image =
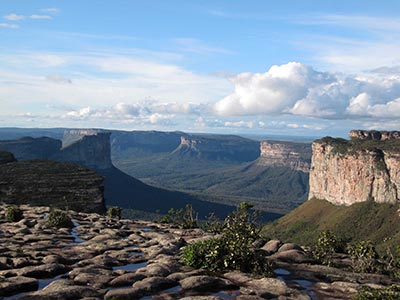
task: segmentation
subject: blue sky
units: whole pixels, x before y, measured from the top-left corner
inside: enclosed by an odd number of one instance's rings
[[[165,1],[120,1],[83,1],[1,0],[0,8],[0,126],[41,127],[97,127],[133,130],[137,129],[180,130],[198,132],[277,134],[316,136],[328,135],[343,136],[352,128],[379,129],[400,129],[400,18],[396,12],[400,11],[400,1]]]

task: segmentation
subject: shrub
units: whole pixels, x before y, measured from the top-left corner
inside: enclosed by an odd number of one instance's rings
[[[46,225],[49,227],[60,228],[71,228],[73,227],[73,223],[71,219],[67,214],[66,212],[59,210],[51,210],[46,221]]]
[[[351,256],[352,262],[352,266],[354,271],[359,272],[369,273],[374,272],[378,270],[378,265],[377,261],[378,255],[373,244],[369,241],[361,241],[357,243],[348,247],[348,252]]]
[[[162,217],[160,221],[161,223],[174,224],[185,229],[197,228],[198,226],[198,218],[196,213],[191,204],[187,204],[184,209],[180,209],[176,210],[172,207],[168,212],[168,214]]]
[[[208,217],[207,216],[206,221],[202,227],[204,231],[214,234],[221,234],[224,228],[224,224],[214,213],[210,213]]]
[[[185,247],[182,253],[182,261],[186,264],[195,268],[204,268],[212,271],[235,270],[240,270],[244,272],[251,272],[268,276],[272,276],[272,267],[262,251],[258,251],[252,247],[252,243],[258,238],[261,228],[256,221],[256,214],[250,214],[251,205],[242,203],[237,210],[232,213],[225,219],[224,226],[221,237],[196,242]]]
[[[400,285],[392,285],[392,286],[381,289],[373,289],[369,287],[365,287],[356,295],[351,299],[354,300],[400,300]]]
[[[107,211],[107,216],[110,218],[115,219],[119,219],[117,220],[121,219],[121,217],[122,209],[120,207],[116,206],[112,207],[110,207]]]
[[[387,255],[385,260],[387,272],[394,278],[396,279],[400,279],[400,246],[396,245],[394,248],[388,247],[386,250]]]
[[[23,212],[18,206],[12,205],[13,206],[8,206],[6,209],[5,216],[7,221],[12,222],[17,222],[23,219]]]
[[[344,241],[338,238],[335,234],[328,230],[329,231],[324,231],[320,233],[319,237],[318,237],[316,245],[312,248],[312,253],[315,259],[321,263],[330,266],[332,263],[333,254],[343,250],[344,246]]]

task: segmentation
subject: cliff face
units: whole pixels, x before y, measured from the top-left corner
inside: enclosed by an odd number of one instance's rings
[[[28,203],[32,205],[42,205],[56,207],[63,209],[71,209],[86,212],[97,212],[102,213],[105,209],[104,204],[103,191],[104,187],[103,178],[95,172],[76,165],[49,161],[34,160],[36,161],[24,161],[4,164],[0,165],[0,201],[8,203],[17,204]]]
[[[76,163],[90,168],[101,169],[112,168],[110,144],[110,133],[100,132],[93,130],[68,130],[64,136],[70,136],[67,140],[67,146],[64,145],[63,147],[52,159],[59,161],[64,161]],[[68,134],[72,131],[71,135]]]
[[[371,130],[373,131],[359,130],[353,130],[349,132],[349,137],[353,139],[370,140],[383,140],[381,141],[389,140],[393,140],[400,139],[400,131],[379,131]]]
[[[182,136],[180,145],[174,150],[172,154],[176,154],[185,157],[191,157],[210,160],[231,161],[243,162],[252,161],[258,158],[259,154],[259,149],[258,142],[236,136],[220,135],[199,136],[193,135]]]
[[[400,141],[396,139],[388,139],[382,140],[383,133],[380,134],[379,142],[372,144],[368,142],[372,139],[378,140],[378,138],[357,139],[352,132],[353,141],[347,141],[339,139],[326,138],[314,142],[312,146],[312,162],[310,174],[310,186],[309,199],[313,198],[324,199],[332,203],[339,205],[350,205],[359,202],[363,202],[371,200],[380,203],[395,203],[400,201],[400,149],[397,145]],[[372,134],[364,132],[361,136],[379,136],[376,132]]]
[[[46,137],[34,138],[29,137],[25,137],[17,140],[12,140],[0,141],[0,149],[5,151],[10,152],[14,155],[16,159],[20,160],[43,159],[48,159],[56,153],[58,152],[61,147],[61,141],[51,138]]]
[[[280,142],[262,141],[260,144],[260,157],[258,161],[258,164],[266,166],[281,166],[288,167],[293,170],[300,171],[308,173],[310,169],[311,157],[311,145],[298,143]]]

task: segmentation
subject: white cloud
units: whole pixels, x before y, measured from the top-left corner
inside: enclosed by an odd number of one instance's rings
[[[19,28],[19,26],[14,24],[6,23],[0,23],[0,27],[4,28],[17,29]]]
[[[46,80],[57,83],[66,83],[71,84],[72,82],[73,81],[69,78],[65,77],[61,75],[53,74],[54,75],[50,75],[46,76]]]
[[[388,74],[384,74],[382,69],[379,74],[371,73],[345,76],[344,74],[316,71],[312,67],[295,62],[272,67],[265,73],[242,73],[233,78],[234,92],[216,103],[214,109],[216,113],[224,116],[265,115],[278,115],[287,114],[325,118],[335,118],[340,119],[366,117],[394,118],[400,116],[400,74],[393,74],[392,69]]]
[[[47,15],[42,15],[34,14],[32,15],[28,18],[33,19],[42,19],[49,20],[54,19],[51,16]]]
[[[22,20],[26,18],[24,15],[18,15],[14,13],[10,13],[12,14],[5,15],[4,18],[5,19],[11,21],[17,21]]]
[[[224,123],[224,126],[228,127],[245,128],[253,128],[254,126],[254,122],[250,121],[242,121],[232,122],[228,121]]]
[[[38,10],[41,12],[46,13],[55,14],[59,13],[60,10],[57,8],[51,7],[53,8],[45,8]]]
[[[197,39],[191,38],[179,38],[174,40],[178,44],[181,51],[190,52],[198,54],[214,54],[212,53],[221,54],[232,54],[233,52],[223,48],[219,47],[213,47],[208,45],[202,41]]]

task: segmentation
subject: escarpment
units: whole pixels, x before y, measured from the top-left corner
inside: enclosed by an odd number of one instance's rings
[[[0,164],[0,202],[16,204],[28,203],[32,205],[47,205],[63,209],[72,209],[85,212],[102,212],[105,210],[103,194],[104,187],[103,178],[95,172],[76,165],[46,160],[34,160],[32,161],[24,161]]]
[[[33,137],[25,137],[20,139],[14,140],[10,140],[0,141],[0,149],[12,153],[17,160],[45,159],[50,159],[54,154],[58,152],[61,147],[62,143],[60,140],[55,139],[47,137],[31,138]]]
[[[378,203],[398,203],[400,200],[400,139],[396,138],[394,133],[372,131],[368,132],[352,131],[350,134],[352,140],[335,139],[328,137],[314,142],[312,146],[312,162],[310,174],[310,186],[309,199],[315,198],[324,199],[334,204],[341,205],[351,205],[355,203],[369,201],[374,201]],[[386,138],[391,136],[394,138]]]
[[[188,135],[186,136],[182,136],[180,145],[171,153],[174,155],[178,155],[182,157],[187,157],[211,160],[232,161],[243,162],[252,161],[258,158],[259,154],[259,147],[258,142],[249,140],[238,136],[222,135],[196,136],[198,135]]]
[[[262,141],[260,144],[260,157],[258,161],[258,164],[266,166],[281,166],[288,167],[293,170],[308,173],[310,168],[311,158],[311,145],[309,144],[285,142]]]

